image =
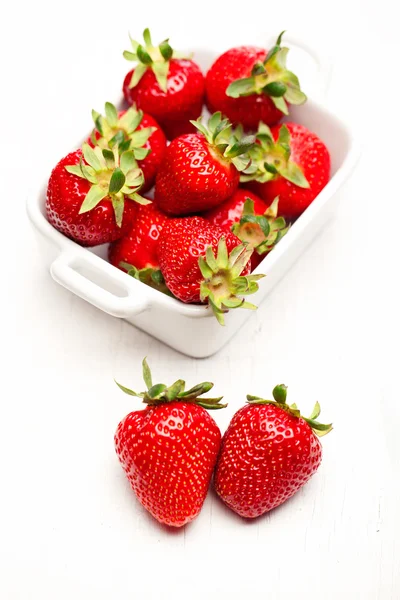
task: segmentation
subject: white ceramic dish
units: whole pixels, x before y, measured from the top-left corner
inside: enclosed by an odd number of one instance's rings
[[[28,214],[43,243],[44,256],[54,280],[69,290],[108,314],[125,320],[179,351],[193,357],[206,357],[220,350],[252,314],[249,310],[235,310],[226,315],[226,327],[221,327],[206,306],[187,305],[152,289],[112,266],[105,259],[105,248],[86,249],[65,237],[49,224],[45,215],[46,184],[35,194],[27,199]],[[258,306],[298,257],[331,216],[337,204],[335,194],[352,172],[358,159],[359,151],[349,126],[310,97],[305,106],[291,107],[290,119],[305,125],[319,135],[330,150],[332,162],[331,180],[311,205],[295,223],[273,251],[261,262],[256,271],[268,275],[260,282],[260,290],[250,299]],[[325,89],[331,72],[316,53],[301,43],[284,40],[292,48],[291,53],[299,52],[294,70],[302,78],[302,69],[298,59],[301,54],[317,64],[317,82],[319,89]],[[195,59],[206,70],[222,49],[195,52]]]

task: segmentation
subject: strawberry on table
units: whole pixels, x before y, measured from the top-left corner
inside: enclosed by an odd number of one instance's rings
[[[146,205],[138,206],[132,227],[126,235],[109,246],[109,260],[114,266],[126,271],[132,276],[139,280],[165,293],[166,289],[159,266],[157,254],[157,247],[159,238],[162,230],[168,219],[153,203]]]
[[[167,286],[174,296],[186,303],[203,303],[209,305],[220,324],[224,325],[224,313],[231,309],[238,308],[256,309],[254,305],[245,301],[242,297],[255,293],[258,289],[257,281],[265,275],[250,275],[250,259],[252,252],[234,235],[212,225],[201,217],[187,217],[176,219],[170,219],[164,227],[159,240],[158,249],[158,258],[161,271]]]
[[[92,115],[95,127],[88,141],[91,146],[97,145],[103,149],[118,146],[120,153],[127,150],[132,150],[139,167],[143,171],[144,182],[141,191],[145,192],[153,186],[156,174],[163,158],[166,146],[166,137],[155,119],[132,106],[128,110],[118,112],[113,104],[106,102],[104,116],[93,110]]]
[[[252,163],[243,173],[241,178],[243,182],[252,182],[251,187],[269,206],[275,197],[279,196],[279,214],[290,220],[295,219],[300,216],[327,184],[330,177],[330,155],[328,149],[319,137],[305,127],[295,123],[289,122],[269,129],[265,124],[260,124],[257,136],[257,142],[252,149]]]
[[[140,395],[117,383],[126,394],[143,398],[146,408],[129,413],[119,424],[115,436],[115,446],[117,454],[133,490],[141,503],[150,514],[161,523],[175,527],[180,527],[192,521],[199,513],[206,497],[220,445],[221,435],[218,426],[205,409],[220,409],[226,407],[220,402],[222,398],[208,398],[202,396],[213,387],[213,383],[203,382],[186,391],[184,380],[179,380],[168,387],[164,384],[153,384],[149,368],[144,358],[143,363],[143,378],[148,389]]]
[[[274,400],[266,400],[248,395],[248,404],[237,411],[224,435],[214,477],[214,484],[217,493],[228,507],[243,517],[250,518],[257,517],[280,505],[297,492],[311,477],[318,470],[322,457],[322,446],[317,436],[325,435],[332,429],[332,425],[325,425],[316,421],[320,413],[320,407],[317,401],[310,419],[302,417],[295,403],[289,406],[286,402],[287,387],[279,384],[273,391]]]
[[[278,123],[284,115],[289,115],[289,104],[303,104],[307,99],[305,95],[300,89],[299,81],[296,75],[286,69],[286,64],[288,48],[281,46],[283,31],[278,38],[274,47],[268,52],[264,49],[252,46],[245,46],[237,47],[227,51],[218,58],[211,67],[206,76],[206,101],[210,112],[220,111],[235,124],[240,124],[249,129],[256,129],[260,121],[270,125]]]
[[[124,58],[137,63],[136,67],[126,75],[123,86],[123,91],[126,101],[131,104],[136,103],[137,107],[150,114],[159,122],[169,139],[194,130],[189,121],[198,118],[202,110],[205,84],[203,75],[197,64],[192,60],[173,50],[169,44],[168,39],[161,42],[158,47],[153,45],[149,30],[143,31],[144,45],[131,39],[132,51],[124,51]]]
[[[93,149],[85,142],[81,148],[69,154],[58,163],[51,173],[48,185],[46,203],[46,212],[49,222],[60,232],[84,246],[91,246],[111,242],[123,236],[131,226],[136,208],[136,203],[145,204],[151,202],[138,194],[143,182],[143,175],[136,162],[132,151],[126,151],[120,156],[116,147],[112,150],[97,147]]]
[[[220,113],[216,113],[209,118],[208,126],[203,125],[200,119],[194,123],[199,131],[193,134],[187,134],[174,139],[168,147],[156,178],[155,199],[156,204],[166,213],[170,215],[186,215],[207,210],[220,204],[232,195],[238,187],[240,172],[248,167],[250,163],[249,150],[254,146],[255,136],[244,136],[239,139],[232,133],[231,125],[227,119],[223,119]]]
[[[201,215],[214,225],[221,227],[224,231],[231,231],[250,248],[254,249],[251,259],[252,271],[256,268],[266,254],[272,249],[288,230],[285,219],[278,216],[278,198],[276,198],[269,208],[256,194],[244,189],[238,189],[233,196],[217,207]]]

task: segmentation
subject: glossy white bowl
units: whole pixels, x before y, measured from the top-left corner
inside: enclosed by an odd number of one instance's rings
[[[106,248],[102,246],[92,249],[86,249],[64,236],[50,225],[45,216],[46,184],[27,200],[27,210],[31,221],[43,241],[44,257],[54,280],[66,288],[113,317],[121,318],[179,351],[193,357],[206,357],[220,350],[252,314],[252,311],[237,309],[226,315],[226,325],[221,327],[206,306],[187,305],[150,288],[106,262]],[[275,248],[260,264],[255,272],[266,273],[266,277],[259,282],[260,289],[250,300],[257,305],[261,303],[331,216],[337,204],[336,193],[354,169],[359,155],[359,149],[353,138],[351,129],[343,120],[332,114],[310,96],[305,106],[291,107],[290,119],[304,125],[316,133],[326,144],[330,151],[332,163],[331,180],[311,205],[295,223]],[[321,91],[325,88],[329,79],[330,69],[315,52],[300,42],[288,41],[284,43],[292,48],[291,53],[298,51],[295,70],[302,81],[301,55],[317,65],[317,86]],[[215,58],[223,49],[217,49],[213,52],[201,50],[195,53],[195,59],[206,70]]]

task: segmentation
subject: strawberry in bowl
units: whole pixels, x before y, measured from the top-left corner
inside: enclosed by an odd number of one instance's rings
[[[251,267],[253,271],[266,254],[270,252],[288,230],[285,219],[278,216],[278,208],[279,198],[275,199],[269,208],[256,194],[248,190],[239,188],[233,196],[217,207],[201,215],[214,225],[219,227],[226,231],[232,232],[243,242],[254,251],[251,257]]]
[[[301,91],[299,81],[296,75],[287,69],[286,64],[288,48],[281,46],[283,31],[279,36],[274,46],[268,51],[262,48],[251,46],[241,46],[229,50],[217,58],[207,73],[206,78],[206,101],[210,112],[220,111],[235,124],[242,124],[246,129],[256,130],[260,121],[270,125],[278,123],[284,116],[289,114],[289,104],[299,105],[306,101],[306,95]]]
[[[243,296],[251,295],[259,290],[257,282],[264,274],[250,275],[250,260],[252,251],[233,234],[212,225],[201,217],[196,216],[169,220],[162,230],[157,249],[158,260],[165,283],[174,296],[183,302],[207,304],[220,324],[224,325],[224,315],[231,309],[240,308],[255,309],[256,306],[244,300]]]
[[[160,269],[157,254],[158,241],[163,228],[168,221],[168,217],[159,210],[152,202],[146,205],[138,206],[133,224],[130,230],[126,235],[109,246],[108,255],[110,263],[133,276],[140,281],[163,292],[167,291]]]
[[[136,208],[136,203],[145,204],[151,202],[138,194],[143,184],[143,175],[137,164],[132,151],[126,151],[119,155],[117,147],[113,149],[92,148],[85,142],[82,148],[69,154],[60,161],[52,171],[48,184],[46,202],[46,213],[48,221],[59,231],[83,246],[93,246],[114,241],[124,235],[131,227]]]
[[[289,122],[270,128],[264,124],[260,124],[257,135],[257,142],[252,149],[252,163],[242,174],[241,178],[242,182],[250,182],[251,189],[259,195],[267,205],[271,204],[275,198],[279,195],[279,214],[292,221],[300,216],[313,201],[329,181],[331,164],[329,151],[323,141],[315,134],[302,125]]]
[[[234,192],[235,193],[217,207],[203,213],[202,216],[207,219],[210,223],[227,231],[231,231],[234,224],[240,221],[246,200],[251,200],[256,214],[260,215],[264,214],[268,207],[263,200],[254,193],[246,189],[239,188]]]
[[[255,143],[255,136],[243,136],[239,138],[232,132],[231,123],[217,112],[209,118],[207,126],[203,124],[201,119],[192,123],[199,129],[197,133],[183,135],[174,139],[168,147],[156,178],[155,201],[159,208],[169,215],[178,216],[202,212],[220,204],[234,193],[239,185],[240,172],[250,166],[251,160],[248,153]]]
[[[194,130],[189,121],[199,117],[202,110],[205,88],[204,77],[198,65],[190,58],[183,56],[172,49],[167,39],[157,46],[153,45],[149,30],[143,31],[144,45],[131,39],[132,51],[124,51],[124,57],[128,60],[137,63],[133,70],[129,71],[124,80],[123,89],[124,97],[129,104],[135,104],[145,112],[153,116],[162,127],[169,139]]]
[[[90,137],[87,141],[93,147],[97,145],[102,148],[112,148],[117,145],[120,153],[126,150],[132,150],[144,177],[144,181],[141,191],[146,192],[153,186],[156,174],[163,158],[166,146],[166,136],[154,118],[133,106],[127,110],[118,112],[114,105],[108,102],[105,105],[105,116],[93,110],[92,115],[95,126]]]

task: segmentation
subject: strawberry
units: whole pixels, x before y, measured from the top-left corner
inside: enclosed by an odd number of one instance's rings
[[[127,60],[136,62],[137,66],[126,75],[123,86],[123,91],[126,101],[131,104],[135,103],[140,108],[151,115],[159,122],[169,139],[194,130],[189,121],[198,118],[202,110],[205,84],[203,75],[198,65],[193,61],[174,51],[169,44],[167,39],[158,46],[153,46],[149,30],[145,29],[143,36],[145,44],[143,45],[131,39],[132,51],[125,51],[124,56]]]
[[[288,104],[303,104],[306,100],[305,94],[301,91],[298,77],[286,69],[287,47],[281,47],[282,31],[274,47],[268,52],[264,49],[251,46],[241,46],[227,51],[216,60],[209,70],[206,76],[206,101],[210,112],[220,111],[235,124],[240,124],[249,129],[256,129],[260,121],[272,125],[278,123],[284,115],[288,115]]]
[[[147,205],[138,206],[132,228],[126,235],[109,246],[109,260],[114,266],[126,271],[132,276],[141,281],[161,291],[166,291],[158,262],[157,251],[158,240],[163,227],[169,218],[160,211],[152,203]]]
[[[162,161],[166,146],[166,137],[155,119],[132,106],[126,111],[118,112],[113,104],[106,102],[105,107],[105,117],[92,110],[95,127],[90,137],[87,141],[93,148],[96,144],[102,148],[113,148],[114,145],[118,145],[120,153],[126,150],[132,150],[144,177],[144,183],[141,189],[142,193],[148,190],[154,185],[156,173]]]
[[[164,159],[156,178],[155,201],[164,212],[171,215],[186,215],[192,213],[204,211],[220,204],[234,193],[238,186],[239,180],[239,171],[249,166],[250,160],[247,153],[254,143],[254,136],[246,136],[238,140],[232,133],[229,121],[221,118],[221,113],[216,113],[208,120],[208,127],[202,124],[200,119],[194,123],[200,132],[181,136],[171,142],[166,151]]]
[[[332,429],[332,425],[324,425],[316,421],[320,413],[320,408],[317,402],[310,419],[302,418],[295,404],[289,406],[286,402],[286,385],[277,385],[273,391],[274,400],[265,400],[252,396],[247,396],[249,404],[239,409],[233,417],[223,438],[216,468],[214,481],[216,492],[231,509],[243,517],[252,518],[257,517],[280,505],[297,492],[317,470],[321,462],[322,448],[317,436],[325,435]]]
[[[233,308],[241,308],[256,309],[254,305],[244,301],[240,296],[250,295],[258,290],[257,281],[265,275],[249,275],[252,250],[245,247],[236,236],[217,227],[213,226],[201,217],[187,217],[169,220],[162,230],[158,245],[158,258],[161,271],[168,289],[179,299],[186,303],[204,303],[209,305],[220,324],[224,325],[224,313]]]
[[[234,224],[240,221],[246,199],[250,199],[254,205],[255,214],[260,215],[264,214],[267,209],[267,205],[255,194],[247,190],[240,188],[238,188],[231,197],[230,197],[218,206],[202,214],[210,223],[221,228],[226,231],[231,231]]]
[[[142,393],[138,394],[129,389],[117,384],[127,394],[143,398],[146,408],[129,413],[119,424],[115,436],[115,446],[117,454],[134,492],[145,509],[161,523],[175,527],[180,527],[192,521],[199,513],[206,497],[219,449],[221,437],[220,431],[214,420],[205,409],[220,409],[227,405],[220,404],[221,398],[206,398],[201,396],[212,388],[214,384],[207,382],[201,383],[185,392],[185,381],[179,380],[169,387],[163,384],[153,384],[149,368],[144,358],[143,363],[143,378],[148,389]]]
[[[241,241],[246,243],[251,248],[255,250],[251,257],[251,267],[253,271],[263,258],[276,244],[288,230],[284,217],[277,217],[278,197],[268,209],[266,205],[256,194],[239,188],[233,195],[221,205],[202,215],[208,221],[226,231],[232,231]]]
[[[63,234],[84,246],[91,246],[111,242],[123,236],[130,229],[137,203],[145,204],[151,202],[141,197],[138,192],[143,182],[143,175],[134,158],[132,151],[124,151],[120,157],[116,146],[113,151],[109,149],[92,148],[85,142],[82,148],[71,153],[61,160],[52,171],[48,184],[46,204],[46,211],[49,222]]]
[[[260,124],[257,136],[258,143],[252,149],[253,162],[243,174],[242,181],[246,182],[252,181],[251,187],[269,205],[275,197],[279,195],[279,214],[285,217],[289,220],[293,220],[300,216],[330,180],[330,156],[327,148],[320,138],[305,127],[294,123],[286,123],[269,129],[265,124]]]

